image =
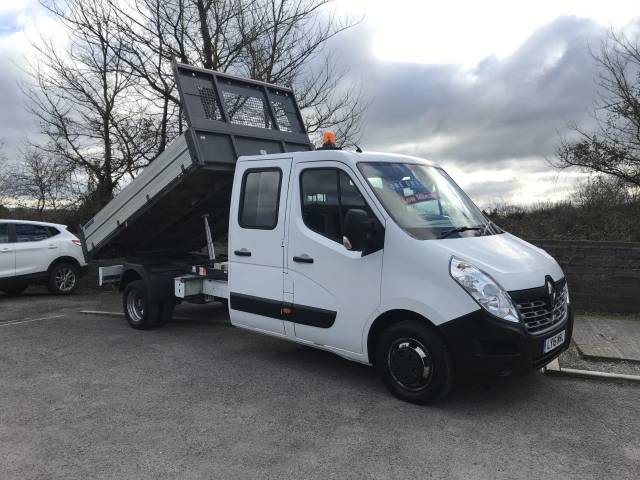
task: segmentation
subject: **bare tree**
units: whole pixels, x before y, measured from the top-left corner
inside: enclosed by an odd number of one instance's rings
[[[313,135],[326,128],[336,128],[341,144],[354,143],[359,131],[359,123],[364,107],[359,90],[343,83],[343,72],[337,71],[327,48],[330,40],[353,25],[350,20],[339,21],[324,8],[331,0],[40,0],[43,5],[63,23],[69,36],[68,46],[61,49],[45,38],[33,43],[40,56],[26,67],[32,81],[25,91],[47,141],[37,146],[43,154],[83,172],[92,194],[88,197],[96,209],[106,204],[120,185],[164,150],[167,144],[183,131],[183,118],[172,70],[174,60],[290,86],[296,90],[309,132]]]
[[[174,136],[182,132],[182,117],[171,66],[173,60],[289,86],[296,91],[309,133],[313,135],[324,129],[333,128],[338,129],[338,137],[342,144],[354,143],[359,133],[360,119],[365,108],[360,89],[341,85],[345,73],[336,69],[327,46],[331,39],[355,24],[348,19],[343,21],[323,11],[331,0],[128,0],[108,0],[118,13],[121,41],[124,46],[120,54],[137,79],[140,94],[152,102],[160,130],[159,154]]]
[[[73,170],[70,166],[35,148],[29,148],[24,153],[20,162],[10,164],[6,158],[0,159],[1,165],[0,183],[4,195],[8,203],[15,207],[19,207],[36,210],[38,218],[42,219],[45,210],[57,210],[61,208],[68,208],[73,205],[80,192]]]
[[[331,4],[332,0],[265,0],[258,2],[258,7],[251,10],[253,16],[251,24],[256,26],[252,31],[258,34],[247,43],[247,54],[242,59],[241,71],[252,78],[293,87],[298,96],[298,102],[306,121],[308,131],[313,137],[325,129],[333,128],[337,130],[338,142],[342,145],[355,143],[358,138],[361,117],[366,107],[359,88],[350,85],[344,88],[341,82],[346,72],[335,67],[335,52],[327,47],[329,41],[337,35],[352,27],[355,23],[349,19],[341,20],[334,14],[320,13],[323,8]]]
[[[132,176],[154,156],[158,126],[146,113],[147,107],[134,88],[135,79],[123,61],[123,46],[117,33],[116,12],[100,0],[42,0],[42,4],[58,17],[68,30],[69,42],[66,48],[61,49],[49,40],[41,39],[32,43],[39,55],[36,61],[29,64],[27,70],[32,82],[25,90],[29,98],[30,109],[36,116],[47,141],[37,147],[44,153],[62,161],[71,169],[80,168],[86,173],[89,185],[94,188],[97,206],[102,206],[110,200],[120,181],[127,176]]]
[[[597,80],[599,92],[596,102],[594,116],[598,126],[594,131],[588,131],[573,124],[573,129],[577,139],[568,140],[563,139],[557,148],[557,158],[551,163],[558,168],[578,167],[586,171],[597,172],[619,178],[629,185],[640,186],[640,45],[636,39],[611,31],[603,43],[600,51],[594,58],[599,69]]]
[[[4,151],[4,142],[0,141],[0,210],[5,207],[10,197],[10,175],[7,168],[8,164],[8,160]]]

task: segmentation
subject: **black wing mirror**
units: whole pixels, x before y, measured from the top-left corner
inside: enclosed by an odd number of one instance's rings
[[[369,235],[372,230],[372,223],[366,211],[362,209],[349,209],[346,213],[343,225],[343,244],[347,250],[358,251],[364,252],[367,248],[369,239]]]

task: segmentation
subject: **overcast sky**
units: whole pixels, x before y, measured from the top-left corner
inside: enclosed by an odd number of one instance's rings
[[[362,147],[371,150],[407,153],[428,158],[442,164],[480,205],[489,206],[499,202],[522,203],[559,199],[567,196],[580,176],[577,172],[558,172],[549,167],[544,158],[553,155],[554,145],[567,130],[567,123],[573,120],[588,126],[591,103],[595,93],[593,62],[589,54],[589,45],[596,50],[609,25],[636,34],[640,29],[640,11],[635,0],[565,0],[526,2],[498,1],[435,2],[420,0],[337,0],[335,8],[341,13],[365,17],[361,24],[335,41],[339,54],[336,60],[348,68],[345,81],[362,83],[370,104],[363,130]],[[34,122],[25,111],[19,89],[20,73],[16,65],[27,50],[25,31],[34,34],[36,28],[47,35],[60,36],[60,31],[34,0],[0,0],[0,135],[10,153],[35,130]]]

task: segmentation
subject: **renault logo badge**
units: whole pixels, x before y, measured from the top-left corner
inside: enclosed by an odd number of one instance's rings
[[[546,281],[547,301],[549,306],[552,311],[555,305],[556,295],[557,294],[555,286],[552,281],[551,278],[547,277]]]

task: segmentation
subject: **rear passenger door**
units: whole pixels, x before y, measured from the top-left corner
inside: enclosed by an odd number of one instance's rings
[[[15,275],[23,275],[46,272],[49,266],[58,256],[58,245],[48,239],[55,233],[49,227],[41,225],[22,223],[14,223],[16,237],[15,250]]]
[[[11,241],[10,234],[10,225],[7,223],[0,223],[0,278],[8,278],[14,276],[15,272],[15,256],[14,245]]]
[[[229,304],[231,323],[237,326],[253,329],[273,334],[284,335],[285,331],[281,313],[283,298],[283,241],[291,158],[244,162],[237,163],[234,182],[229,231]]]

